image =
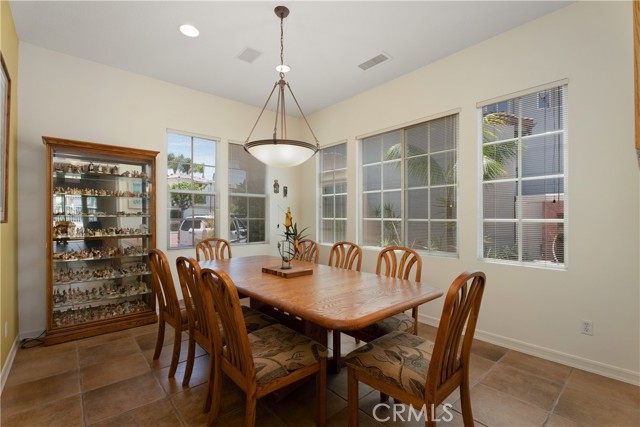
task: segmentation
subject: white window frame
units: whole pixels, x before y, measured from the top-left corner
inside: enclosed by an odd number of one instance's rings
[[[569,217],[569,171],[568,167],[569,161],[568,102],[568,78],[514,93],[477,103],[478,113],[478,157],[479,161],[478,174],[478,207],[478,259],[484,262],[550,269],[566,270],[568,265]],[[520,103],[521,98],[528,95],[538,94],[562,86],[562,98],[564,128],[547,132],[543,134],[525,135],[520,135],[516,138],[509,138],[518,141],[517,170],[522,172],[523,146],[522,141],[546,135],[563,135],[563,152],[562,173],[551,175],[541,175],[522,177],[521,175],[504,180],[498,179],[484,181],[483,164],[483,148],[485,144],[483,140],[483,107],[505,101]],[[517,194],[523,194],[522,187],[523,182],[544,178],[562,178],[564,191],[561,196],[563,216],[561,219],[534,218],[524,218],[522,203],[516,203],[516,214],[514,219],[484,219],[484,184],[490,183],[511,182],[517,183],[518,189]],[[524,224],[557,224],[562,225],[563,262],[539,260],[523,260],[524,248],[524,238],[517,238],[523,236]],[[507,259],[496,257],[488,257],[486,253],[484,227],[486,223],[499,223],[514,224],[516,228],[517,252],[517,260]],[[522,119],[522,111],[520,105],[516,109],[520,122]],[[552,101],[554,105],[546,108],[557,108],[558,101],[555,97]],[[536,109],[541,109],[538,102],[539,96],[536,96]],[[492,141],[488,145],[497,144],[506,140]]]
[[[342,196],[348,197],[347,188],[347,183],[345,180],[345,191],[341,193],[333,193],[326,196],[323,192],[323,184],[322,177],[323,173],[328,172],[344,171],[346,179],[348,172],[348,148],[347,141],[345,140],[340,142],[330,145],[321,148],[318,156],[317,165],[318,175],[317,173],[318,186],[318,204],[319,208],[318,213],[317,235],[319,244],[332,244],[341,240],[345,240],[347,235],[348,217],[348,199],[345,208],[345,217],[335,217],[335,196]],[[345,167],[342,169],[333,169],[323,170],[323,151],[334,148],[344,144],[345,152]],[[324,199],[332,196],[334,200],[332,217],[324,217]],[[333,236],[329,239],[324,239],[323,228],[323,222],[333,220]],[[345,227],[345,234],[343,239],[336,239],[336,221],[344,221]],[[334,176],[333,183],[335,190],[335,178]]]
[[[364,149],[365,139],[397,131],[401,132],[401,142],[402,146],[400,158],[386,161],[382,160],[380,164],[400,161],[400,215],[398,220],[402,225],[402,244],[410,247],[408,226],[409,222],[426,222],[430,224],[440,222],[454,222],[456,227],[455,252],[451,252],[424,248],[414,248],[419,252],[427,254],[448,257],[458,257],[460,248],[459,241],[459,215],[457,209],[455,218],[448,219],[445,221],[432,218],[429,212],[429,218],[419,221],[407,218],[407,205],[406,200],[408,188],[406,181],[406,164],[408,157],[406,151],[406,142],[405,133],[408,129],[447,117],[455,116],[456,120],[454,149],[449,151],[455,151],[455,164],[459,164],[460,160],[459,153],[460,127],[460,110],[456,109],[409,122],[396,127],[389,128],[356,137],[359,141],[358,176],[359,199],[358,218],[359,216],[358,227],[359,243],[364,246],[379,248],[380,246],[365,245],[364,220],[378,220],[378,218],[365,218],[364,201],[364,195],[369,192],[364,190]],[[459,191],[459,174],[456,170],[453,186],[456,190],[454,206],[458,207]],[[398,191],[397,189],[387,190],[382,188],[378,190],[371,190],[372,194],[378,192],[382,195],[385,191]],[[381,182],[384,182],[384,169],[381,176]],[[437,188],[438,186],[427,185],[428,188]],[[381,220],[381,228],[385,222]],[[427,153],[431,155],[437,153]],[[431,212],[431,206],[428,211]]]
[[[228,192],[227,200],[229,220],[230,225],[228,235],[231,244],[235,245],[260,244],[269,243],[268,223],[269,217],[269,201],[267,185],[267,177],[268,171],[267,166],[261,163],[247,152],[243,152],[264,167],[264,175],[262,178],[264,185],[264,193],[236,193],[232,192],[230,175],[235,168],[232,167],[230,155],[231,157],[232,148],[241,147],[242,149],[242,144],[233,142],[229,142],[227,159],[228,161],[228,170],[227,172],[229,179],[227,186]],[[236,242],[231,233],[231,225],[233,221],[231,209],[231,197],[250,198],[260,198],[264,200],[264,218],[250,217],[240,219],[245,222],[247,238]],[[249,241],[249,221],[255,221],[257,220],[263,221],[264,235],[264,240],[256,241]]]

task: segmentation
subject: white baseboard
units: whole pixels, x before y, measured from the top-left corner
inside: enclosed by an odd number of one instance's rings
[[[19,344],[19,334],[15,339],[13,343],[12,347],[4,364],[2,368],[2,372],[0,374],[0,395],[2,395],[3,390],[8,377],[15,357]]]
[[[475,338],[483,341],[544,359],[587,371],[596,374],[635,385],[640,385],[640,373],[569,354],[506,337],[476,329]],[[424,315],[419,315],[419,320],[423,323],[437,327],[440,319]]]

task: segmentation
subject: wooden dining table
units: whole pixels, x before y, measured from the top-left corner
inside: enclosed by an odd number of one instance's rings
[[[360,329],[391,316],[438,298],[443,295],[442,290],[426,282],[417,282],[301,261],[292,261],[292,270],[282,270],[280,257],[259,255],[209,261],[199,261],[200,267],[224,271],[231,277],[240,295],[250,299],[250,305],[274,317],[283,323],[327,346],[329,330],[344,331]],[[330,363],[330,369],[335,372],[339,370],[340,363],[339,356],[335,354]],[[276,274],[263,272],[263,268],[271,271]],[[281,274],[295,276],[284,278]]]

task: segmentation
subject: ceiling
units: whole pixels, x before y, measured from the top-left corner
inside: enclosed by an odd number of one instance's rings
[[[10,5],[20,41],[245,103],[261,107],[278,77],[275,67],[280,61],[280,21],[273,10],[280,3],[290,8],[290,14],[284,21],[284,62],[293,69],[285,76],[306,115],[315,112],[567,5],[569,1],[300,1],[39,1],[13,0]],[[200,30],[200,37],[190,39],[179,32],[177,27],[185,22],[194,25]],[[390,59],[365,71],[357,66],[383,53]],[[261,53],[252,63],[238,58],[248,48]],[[290,103],[288,113],[294,113]]]

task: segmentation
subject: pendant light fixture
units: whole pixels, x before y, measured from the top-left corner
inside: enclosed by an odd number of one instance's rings
[[[270,166],[282,168],[296,166],[311,158],[319,149],[318,141],[289,85],[284,79],[285,73],[288,68],[284,63],[283,50],[283,21],[289,14],[289,9],[284,6],[277,6],[274,11],[280,19],[280,65],[276,68],[280,78],[275,84],[244,145],[245,150],[260,161]],[[287,136],[286,120],[285,87],[286,87],[302,116],[315,141],[315,144],[291,139]],[[275,120],[272,138],[250,141],[252,135],[276,89],[278,90]]]

